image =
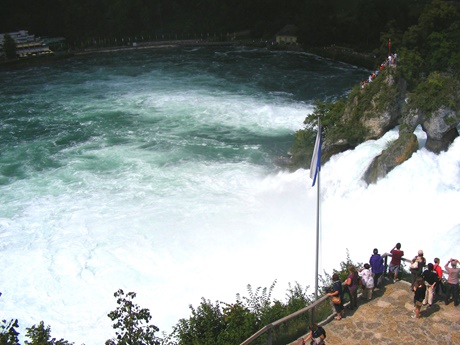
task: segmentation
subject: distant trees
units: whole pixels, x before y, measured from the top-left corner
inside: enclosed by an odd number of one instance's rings
[[[402,32],[415,23],[423,7],[430,0],[285,0],[281,2],[276,0],[204,0],[200,1],[178,0],[89,0],[69,1],[43,0],[39,2],[32,0],[4,0],[0,14],[0,33],[26,29],[39,36],[65,36],[70,45],[80,42],[120,39],[130,37],[147,37],[160,39],[163,35],[195,37],[210,34],[225,37],[227,33],[250,30],[255,38],[270,39],[286,24],[296,25],[300,30],[300,41],[307,45],[323,46],[331,44],[352,46],[364,49],[372,49],[378,40],[381,32],[392,30]]]
[[[460,39],[460,20],[459,5],[440,0],[433,0],[421,15],[417,24],[412,26],[402,35],[400,52],[398,52],[401,57],[401,63],[404,76],[409,82],[413,86],[417,84],[420,78],[426,78],[430,72],[436,71],[441,72],[448,72],[459,77],[460,65],[460,47],[458,43]]]

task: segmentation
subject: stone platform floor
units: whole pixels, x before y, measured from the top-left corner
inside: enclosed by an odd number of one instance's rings
[[[341,320],[327,320],[321,324],[327,332],[326,345],[377,345],[389,345],[404,344],[423,345],[430,344],[449,345],[460,344],[460,306],[455,307],[452,301],[447,307],[443,301],[434,302],[432,308],[422,307],[420,320],[411,318],[414,309],[413,304],[413,293],[410,289],[410,284],[401,280],[395,283],[389,283],[380,290],[375,290],[373,298],[369,301],[359,297],[358,308],[352,311],[345,309],[345,317]],[[289,345],[298,345],[302,342],[296,341]]]

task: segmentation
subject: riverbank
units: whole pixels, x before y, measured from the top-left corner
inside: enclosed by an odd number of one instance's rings
[[[71,50],[64,52],[56,52],[50,55],[25,58],[19,58],[11,60],[0,61],[0,69],[5,70],[33,66],[77,56],[126,51],[152,49],[167,49],[191,46],[189,47],[210,46],[234,46],[241,45],[241,42],[237,41],[216,42],[212,41],[194,40],[175,40],[173,41],[156,41],[136,43],[129,45],[92,48],[77,50]]]
[[[349,48],[332,45],[331,46],[321,47],[306,47],[304,50],[309,53],[333,60],[342,62],[370,69],[374,69],[377,63],[378,63],[377,58],[373,53],[367,53],[359,52]]]
[[[300,45],[281,45],[263,41],[251,40],[225,41],[187,40],[170,40],[168,41],[163,41],[135,42],[129,45],[91,48],[61,52],[57,52],[51,55],[23,59],[24,58],[0,62],[0,69],[4,70],[32,66],[64,59],[76,56],[126,51],[152,49],[171,49],[181,47],[220,46],[239,46],[265,48],[272,50],[280,50],[304,52],[316,55],[336,61],[347,63],[361,67],[373,69],[375,64],[375,56],[370,53],[360,53],[349,48],[336,46],[318,47],[304,47]]]
[[[0,61],[0,70],[8,70],[33,66],[50,63],[61,60],[66,59],[75,55],[74,53],[68,52],[59,52],[54,54],[27,58],[19,58],[12,60]]]
[[[197,40],[175,40],[171,41],[153,41],[149,42],[133,43],[132,45],[122,46],[117,46],[97,48],[86,49],[77,51],[74,52],[74,55],[83,55],[99,53],[108,53],[113,52],[134,50],[157,49],[163,49],[192,46],[194,47],[205,46],[232,46],[239,45],[239,42],[231,41],[220,42]]]

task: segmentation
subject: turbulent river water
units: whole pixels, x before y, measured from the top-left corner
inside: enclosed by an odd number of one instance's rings
[[[296,132],[312,109],[315,100],[333,100],[344,95],[368,75],[369,71],[306,54],[231,47],[199,47],[120,52],[76,57],[54,63],[0,72],[0,292],[1,319],[18,318],[23,337],[25,328],[44,320],[54,337],[89,345],[101,344],[115,335],[107,314],[117,306],[113,293],[119,289],[137,292],[136,304],[151,310],[153,323],[168,333],[180,318],[189,317],[189,305],[197,306],[202,300],[233,302],[237,293],[246,294],[248,285],[267,288],[277,279],[273,297],[282,300],[289,283],[313,286],[315,267],[316,189],[312,188],[308,169],[290,173],[277,166],[277,159],[289,150]],[[360,179],[368,164],[398,133],[396,128],[379,140],[366,143],[332,158],[321,171],[321,236],[320,269],[330,272],[348,255],[356,262],[366,262],[376,246],[383,254],[399,241],[409,257],[424,249],[429,261],[438,255],[443,263],[452,256],[459,256],[460,142],[458,138],[448,151],[435,156],[424,149],[424,132],[417,130],[421,150],[375,185],[367,186]]]

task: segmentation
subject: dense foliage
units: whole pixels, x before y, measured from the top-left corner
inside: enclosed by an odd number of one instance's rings
[[[209,35],[224,39],[235,32],[250,30],[253,38],[272,39],[274,34],[287,24],[293,24],[299,28],[300,39],[304,44],[321,46],[330,44],[347,45],[366,49],[373,48],[378,41],[381,33],[390,28],[394,31],[404,31],[415,22],[422,7],[427,0],[292,0],[279,1],[275,0],[254,1],[232,0],[206,0],[200,1],[178,0],[81,0],[77,1],[63,0],[3,0],[0,15],[0,32],[8,32],[24,29],[41,36],[65,36],[71,44],[91,40],[108,40],[116,38],[159,39],[207,38]]]

